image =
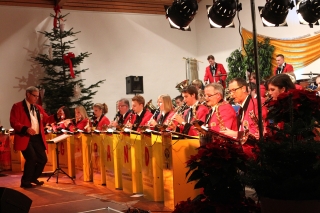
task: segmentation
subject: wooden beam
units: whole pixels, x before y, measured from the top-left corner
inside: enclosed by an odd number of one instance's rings
[[[69,0],[58,0],[58,4],[62,9],[63,7],[63,5]]]

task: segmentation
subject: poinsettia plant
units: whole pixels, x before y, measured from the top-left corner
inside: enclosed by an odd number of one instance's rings
[[[189,169],[185,176],[190,175],[187,182],[196,181],[195,188],[203,188],[203,193],[199,195],[192,200],[182,201],[175,208],[174,213],[187,213],[208,212],[212,213],[217,212],[230,212],[239,213],[258,212],[258,208],[254,201],[245,197],[244,185],[241,182],[239,174],[246,171],[245,162],[249,157],[243,152],[242,146],[238,143],[230,140],[218,138],[213,138],[213,142],[205,145],[198,148],[198,154],[191,156],[189,161],[187,161],[187,166]]]
[[[268,117],[270,123],[269,127],[270,131],[263,141],[258,144],[258,148],[256,152],[257,160],[250,160],[247,164],[247,171],[243,176],[244,183],[249,186],[255,189],[258,196],[285,200],[307,200],[320,199],[320,152],[319,131],[320,109],[320,97],[316,96],[316,92],[304,90],[290,90],[279,95],[276,101],[272,101],[269,108]]]

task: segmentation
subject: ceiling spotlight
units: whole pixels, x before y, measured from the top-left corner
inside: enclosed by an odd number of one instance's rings
[[[319,25],[318,19],[319,21],[320,17],[320,0],[300,0],[302,1],[297,0],[296,3],[297,11],[299,20],[301,24],[307,24],[312,28],[314,24],[317,25]]]
[[[267,0],[267,2],[264,7],[259,7],[259,10],[262,21],[264,25],[264,26],[273,27],[283,26],[287,26],[286,18],[288,14],[289,10],[289,7],[291,10],[294,6],[294,5],[293,1],[289,0]]]
[[[238,0],[213,0],[213,6],[207,5],[207,12],[210,25],[211,28],[219,28],[234,27],[233,20],[236,14],[236,12],[241,10],[242,9],[242,5],[238,3]]]
[[[190,23],[194,18],[198,9],[198,5],[196,0],[174,0],[172,6],[165,6],[166,16],[172,28],[179,29],[185,31],[189,31],[191,30],[189,25]]]

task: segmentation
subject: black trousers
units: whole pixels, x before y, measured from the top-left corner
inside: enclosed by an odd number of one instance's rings
[[[45,146],[42,140],[42,138],[41,134],[37,134],[39,135],[31,136],[27,148],[23,151],[21,151],[25,159],[24,170],[23,175],[21,181],[24,182],[28,182],[33,181],[39,178],[47,162],[47,156],[45,152]]]

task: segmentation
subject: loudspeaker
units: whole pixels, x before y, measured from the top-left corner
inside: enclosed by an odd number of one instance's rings
[[[126,94],[142,94],[143,92],[143,76],[130,76],[126,77]]]
[[[9,188],[1,187],[0,188],[0,213],[28,213],[30,209],[32,202],[32,200],[27,196],[22,193]]]

